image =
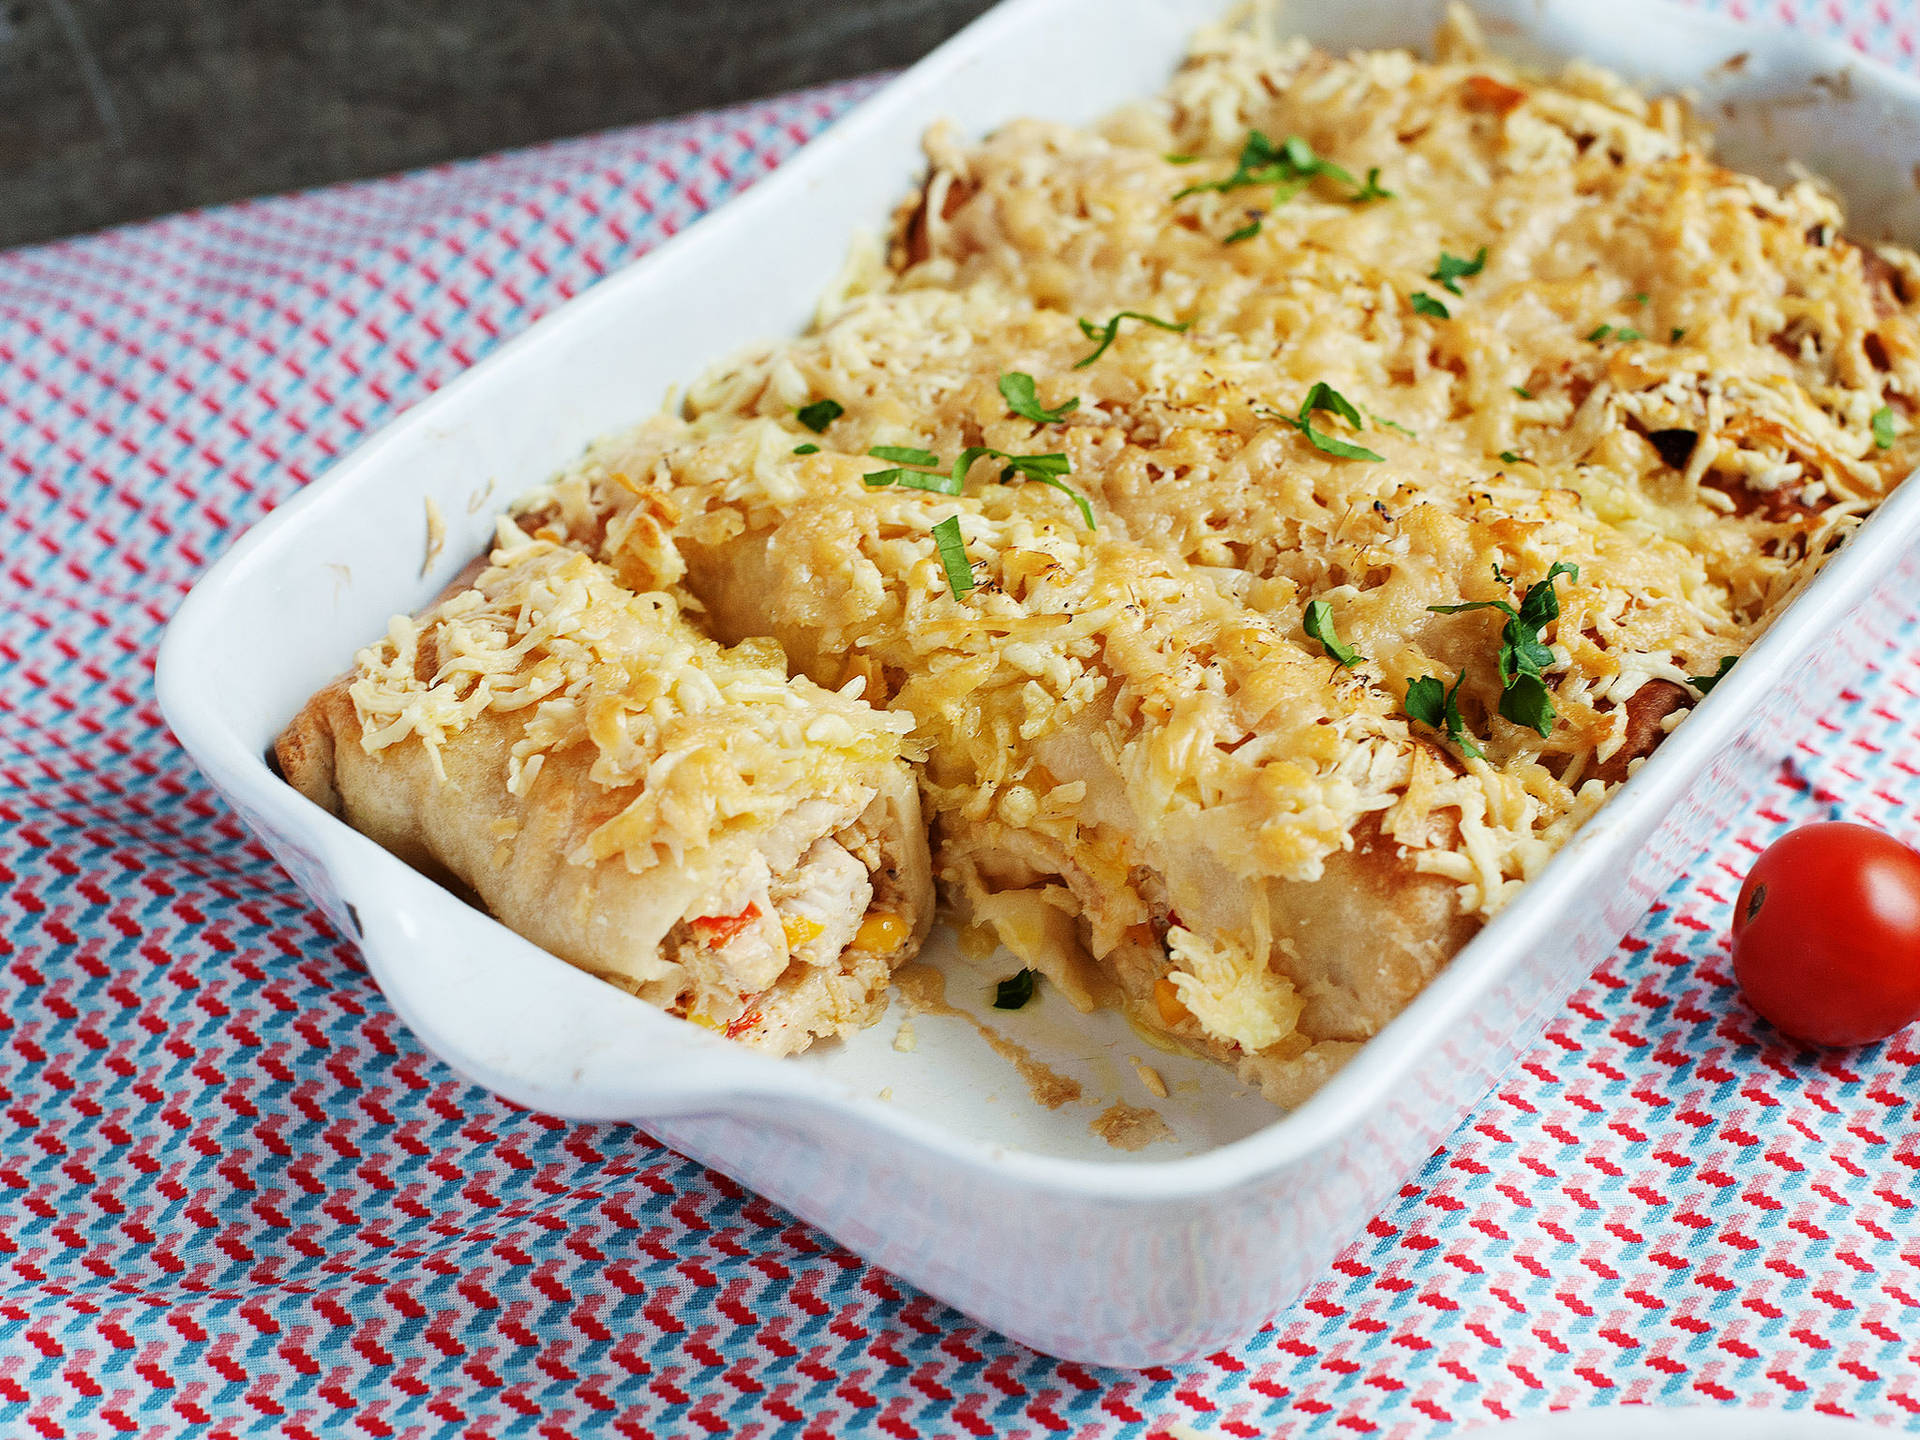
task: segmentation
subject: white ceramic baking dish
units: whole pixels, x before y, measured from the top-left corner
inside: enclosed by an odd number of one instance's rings
[[[1153,1053],[1111,1016],[1077,1017],[1055,997],[992,1023],[1083,1083],[1086,1100],[1047,1110],[966,1021],[922,1015],[907,1051],[896,1013],[853,1042],[788,1062],[759,1057],[662,1015],[539,951],[321,812],[274,777],[261,757],[302,701],[397,611],[418,607],[486,542],[498,504],[720,357],[803,326],[857,231],[875,232],[920,171],[917,135],[942,116],[977,134],[1021,113],[1082,122],[1159,85],[1219,0],[1011,0],[884,90],[742,198],[573,302],[374,437],[249,533],[196,587],[173,622],[159,656],[159,700],[176,733],[207,775],[337,925],[353,934],[389,999],[427,1047],[464,1075],[520,1104],[575,1118],[631,1121],[790,1208],[868,1258],[1015,1338],[1062,1357],[1137,1367],[1205,1352],[1243,1337],[1314,1277],[1458,1120],[1658,892],[1675,880],[1870,644],[1873,600],[1920,538],[1920,487],[1896,495],[1651,762],[1447,972],[1308,1105],[1281,1117],[1210,1066]],[[1920,240],[1911,164],[1920,154],[1920,87],[1843,51],[1644,0],[1488,0],[1481,11],[1498,45],[1545,62],[1582,54],[1655,88],[1695,90],[1735,163],[1779,179],[1795,155],[1839,185],[1860,234]],[[1441,0],[1295,0],[1287,20],[1324,46],[1425,45]],[[1103,1144],[1089,1122],[1120,1099],[1161,1111],[1174,1136],[1130,1155]],[[947,949],[952,999],[975,1010],[1002,962],[966,963]],[[448,517],[445,549],[423,575],[424,502]],[[1157,1065],[1173,1093],[1154,1101],[1129,1060]]]

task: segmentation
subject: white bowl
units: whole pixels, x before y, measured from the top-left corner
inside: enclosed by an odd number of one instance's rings
[[[423,1044],[463,1074],[519,1104],[574,1118],[631,1121],[818,1224],[852,1249],[1010,1336],[1063,1358],[1139,1367],[1207,1352],[1245,1336],[1317,1274],[1457,1122],[1555,1007],[1749,794],[1796,720],[1825,702],[1872,637],[1873,598],[1920,539],[1920,488],[1899,491],[1656,756],[1440,978],[1307,1105],[1282,1117],[1205,1064],[1152,1053],[1113,1016],[1078,1017],[1055,998],[994,1024],[1081,1081],[1089,1102],[1044,1109],[965,1022],[922,1016],[911,1053],[894,1048],[897,1020],[795,1061],[775,1061],[715,1040],[546,955],[313,806],[271,774],[262,755],[301,702],[401,610],[417,608],[486,542],[499,504],[733,350],[800,329],[859,228],[874,232],[920,171],[917,136],[941,116],[976,134],[1023,113],[1082,122],[1158,86],[1220,0],[1012,0],[893,83],[739,200],[574,301],[386,428],[252,530],[196,585],[167,632],[157,672],[160,704],[187,751],[335,923],[356,936],[374,977]],[[1920,240],[1909,161],[1920,152],[1920,87],[1844,51],[1645,0],[1492,0],[1481,7],[1500,46],[1543,60],[1583,54],[1656,88],[1692,87],[1717,121],[1732,161],[1776,179],[1795,155],[1837,182],[1862,233]],[[1286,13],[1301,32],[1330,47],[1426,43],[1442,0],[1295,0]],[[1100,1106],[1122,1099],[1160,1110],[1176,1138],[1131,1154],[1108,1149],[1088,1125]],[[1010,967],[951,957],[953,998],[980,1008],[988,980]],[[447,518],[445,550],[422,574],[427,500]],[[1127,1060],[1136,1054],[1163,1071],[1174,1093],[1153,1101]]]

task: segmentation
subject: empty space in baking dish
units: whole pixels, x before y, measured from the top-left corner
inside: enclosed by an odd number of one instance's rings
[[[1217,0],[1115,0],[1091,29],[1082,4],[1022,0],[990,15],[981,34],[877,102],[894,123],[883,137],[870,116],[849,164],[834,134],[788,163],[787,172],[624,274],[616,275],[359,448],[328,478],[269,518],[196,592],[162,660],[169,716],[207,770],[339,921],[347,904],[410,912],[399,931],[426,946],[445,922],[560,1004],[591,1013],[597,1049],[624,1049],[637,1081],[623,1093],[627,1116],[649,1114],[648,1067],[681,1067],[710,1085],[716,1109],[731,1095],[775,1093],[782,1084],[904,1116],[932,1131],[1015,1150],[1122,1164],[1190,1156],[1251,1136],[1279,1114],[1219,1066],[1156,1051],[1116,1013],[1079,1014],[1043,985],[1036,1004],[1013,1014],[990,1008],[990,986],[1018,966],[1007,954],[970,960],[939,930],[925,959],[947,973],[946,999],[1081,1088],[1082,1098],[1050,1107],[1036,1100],[1028,1076],[964,1017],[915,1015],[911,1048],[897,1048],[903,1006],[857,1037],[785,1063],[733,1052],[576,971],[560,975],[507,931],[446,920],[461,903],[420,875],[397,877],[271,775],[259,757],[307,695],[383,631],[389,613],[422,606],[489,538],[493,516],[511,495],[547,477],[595,436],[642,418],[669,388],[742,347],[801,329],[858,231],[876,232],[919,173],[918,133],[943,114],[974,135],[1021,114],[1083,123],[1162,84],[1193,28],[1221,13]],[[1815,74],[1795,58],[1803,48],[1646,0],[1594,5],[1501,0],[1476,7],[1496,48],[1545,62],[1581,55],[1653,90],[1689,89],[1718,131],[1725,160],[1779,181],[1797,156],[1842,192],[1860,238],[1920,238],[1911,160],[1920,150],[1913,100],[1841,64]],[[436,1018],[435,996],[406,993],[406,945],[391,940],[375,967],[405,1015],[447,1060],[511,1098],[562,1113],[613,1115],[623,1101],[556,1052],[515,1053],[527,1036],[506,1032],[481,1052]],[[1324,0],[1296,0],[1283,11],[1286,26],[1335,51],[1366,45],[1425,46],[1444,8],[1436,1],[1370,8]],[[1120,1104],[1158,1112],[1170,1135],[1131,1152],[1108,1144],[1093,1123]],[[445,527],[445,544],[423,568],[429,502]],[[1134,1057],[1165,1080],[1167,1097],[1151,1095]],[[988,43],[997,26],[1024,39],[1019,47]]]

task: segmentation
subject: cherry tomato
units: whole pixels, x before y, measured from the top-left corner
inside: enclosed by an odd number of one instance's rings
[[[1820,1045],[1847,1046],[1881,1040],[1920,1016],[1920,854],[1873,827],[1830,821],[1797,828],[1773,843],[1759,856],[1737,897],[1732,928],[1734,973],[1750,1005],[1784,1033]]]

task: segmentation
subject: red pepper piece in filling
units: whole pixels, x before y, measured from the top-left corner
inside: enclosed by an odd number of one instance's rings
[[[756,903],[751,903],[737,915],[696,917],[688,923],[705,946],[715,949],[725,947],[762,914]]]
[[[757,1009],[749,1008],[738,1018],[727,1025],[723,1033],[726,1039],[736,1038],[761,1023],[762,1017]]]

